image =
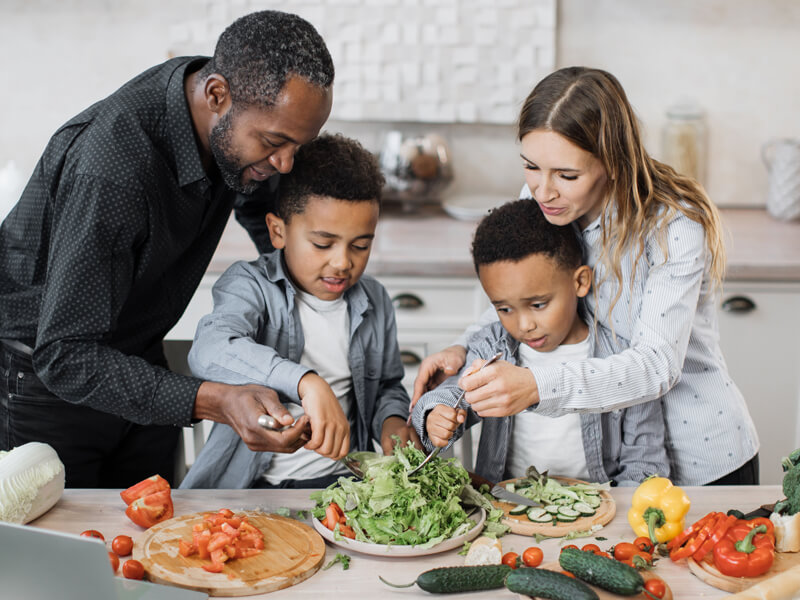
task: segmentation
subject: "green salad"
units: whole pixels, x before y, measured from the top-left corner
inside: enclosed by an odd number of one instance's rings
[[[476,523],[468,519],[460,500],[462,489],[469,484],[469,475],[456,459],[434,459],[412,476],[408,477],[408,471],[422,462],[426,455],[410,442],[405,446],[397,444],[391,456],[379,456],[364,463],[365,479],[359,480],[349,477],[340,477],[336,483],[323,490],[313,492],[310,498],[317,503],[311,514],[321,521],[329,504],[334,502],[345,512],[348,525],[356,532],[356,541],[390,545],[413,545],[428,549],[448,538],[460,535],[470,530]],[[338,529],[333,534],[339,536]]]

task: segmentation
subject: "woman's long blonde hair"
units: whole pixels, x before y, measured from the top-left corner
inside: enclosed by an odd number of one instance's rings
[[[618,283],[616,293],[609,310],[609,315],[622,293],[621,259],[632,248],[637,249],[634,271],[645,250],[645,238],[653,231],[666,258],[667,254],[666,229],[677,210],[703,226],[711,259],[710,272],[712,287],[720,287],[725,271],[725,253],[720,214],[699,183],[678,173],[673,168],[650,157],[643,146],[636,117],[621,85],[613,75],[602,70],[583,67],[570,67],[558,70],[542,80],[528,96],[521,111],[518,126],[519,141],[532,130],[546,130],[558,133],[601,161],[607,174],[608,186],[603,203],[602,246],[599,261],[605,267],[603,281],[611,273]],[[616,211],[608,211],[610,202],[615,202]]]

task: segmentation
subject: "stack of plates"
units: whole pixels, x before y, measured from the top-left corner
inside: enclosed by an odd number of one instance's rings
[[[462,195],[454,196],[444,199],[442,203],[443,208],[448,215],[457,219],[473,221],[477,221],[487,215],[491,209],[495,207],[515,199],[513,196],[499,196],[495,194],[475,194],[473,195]]]

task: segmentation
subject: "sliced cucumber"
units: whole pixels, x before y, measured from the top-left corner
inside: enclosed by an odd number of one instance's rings
[[[598,496],[600,495],[600,491],[596,489],[592,488],[585,488],[587,489],[582,489],[580,490],[582,494],[590,496]]]
[[[587,496],[585,499],[585,503],[591,507],[595,509],[599,507],[603,500],[598,496]]]
[[[596,510],[587,503],[583,502],[577,502],[573,504],[572,508],[577,511],[583,516],[590,516],[595,514]]]
[[[513,483],[507,483],[506,486],[506,490],[512,493],[515,493],[515,484]]]
[[[573,520],[581,516],[580,512],[571,507],[565,506],[560,506],[557,515],[560,521],[562,516]]]
[[[528,519],[533,522],[540,523],[547,523],[552,522],[553,516],[542,508],[538,507],[533,507],[528,510],[526,514]]]
[[[553,500],[553,504],[560,505],[562,506],[569,505],[571,506],[573,504],[574,500],[571,499],[566,497],[560,497]]]
[[[515,506],[514,508],[509,511],[509,514],[514,515],[521,515],[526,513],[530,507],[529,506],[520,504],[520,505]]]
[[[544,508],[548,513],[553,514],[557,514],[559,509],[559,505],[554,504],[550,504],[545,506],[544,507]]]
[[[576,521],[578,517],[576,516],[567,516],[560,513],[559,514],[555,516],[559,522],[564,522],[568,523]]]

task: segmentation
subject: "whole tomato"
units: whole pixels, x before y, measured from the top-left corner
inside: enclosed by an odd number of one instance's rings
[[[654,596],[658,598],[663,598],[666,592],[666,588],[665,584],[662,580],[657,578],[649,579],[645,582],[644,588]]]
[[[118,535],[112,540],[111,547],[116,554],[120,556],[127,556],[131,554],[133,547],[133,541],[131,537],[126,535]]]
[[[134,559],[129,559],[124,562],[122,566],[122,572],[124,577],[130,579],[142,579],[144,575],[144,567],[142,563]]]
[[[508,552],[503,555],[501,560],[502,564],[507,565],[513,569],[516,569],[518,561],[519,555],[514,552]]]
[[[641,551],[652,554],[654,547],[652,542],[649,537],[641,536],[636,538],[633,542],[634,545],[638,547]]]
[[[641,551],[637,545],[627,542],[619,542],[614,547],[614,558],[620,561],[623,561],[631,558],[637,553]]]
[[[600,547],[597,544],[591,543],[587,544],[585,544],[581,549],[582,551],[596,553],[601,551]]]
[[[102,540],[100,541],[105,541],[103,534],[96,530],[84,530],[86,531],[81,532],[80,536],[96,538]]]
[[[113,552],[108,552],[110,563],[112,567],[113,572],[116,573],[119,567],[120,560],[119,559],[118,555]]]
[[[537,567],[542,563],[543,559],[543,552],[540,548],[536,547],[528,547],[523,553],[522,557],[522,561],[525,566],[532,567]]]

